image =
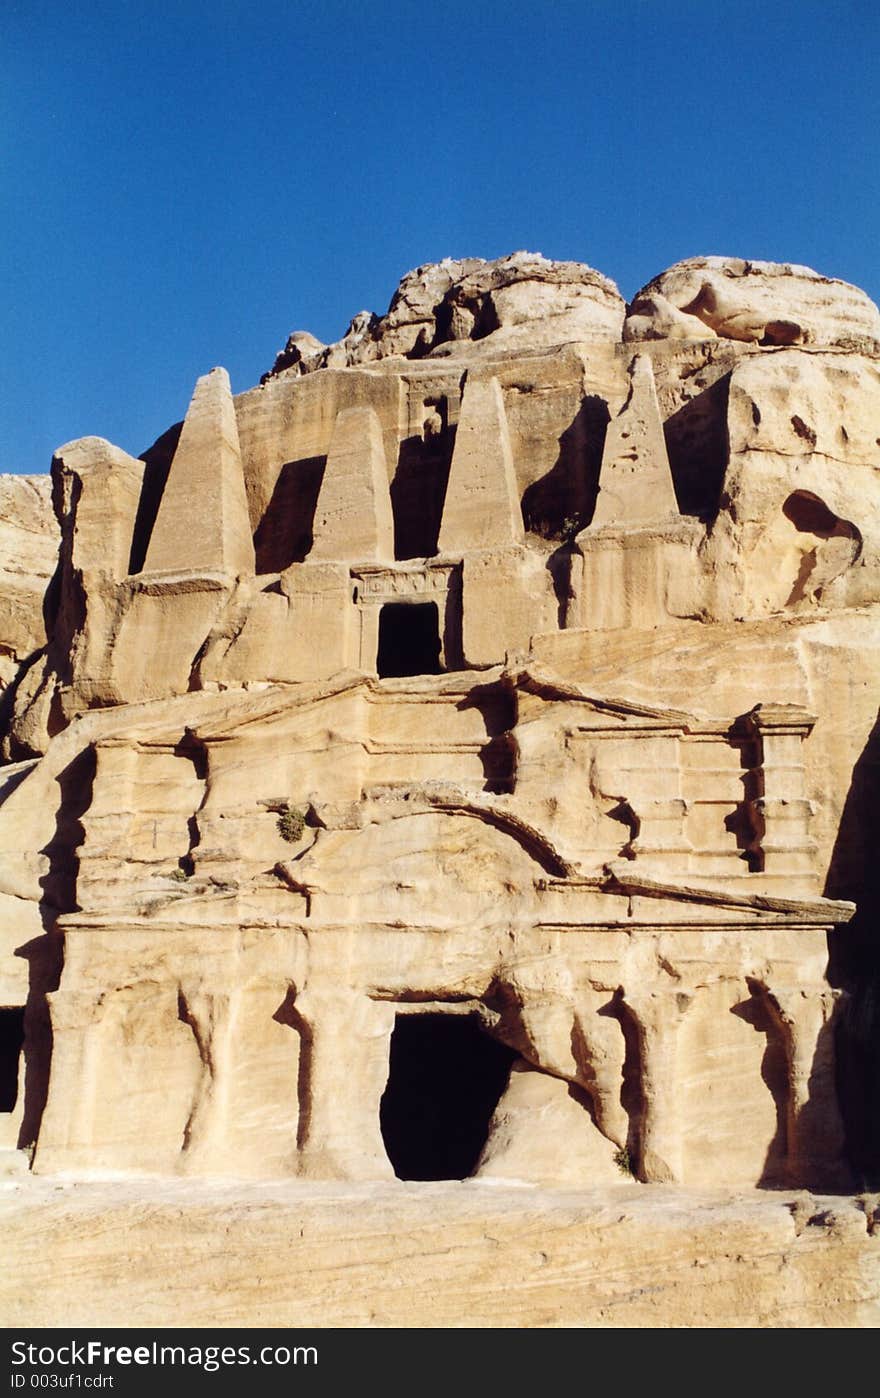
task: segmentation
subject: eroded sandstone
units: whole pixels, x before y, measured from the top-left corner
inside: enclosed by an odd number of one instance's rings
[[[802,268],[695,258],[654,279],[626,310],[614,286],[589,267],[518,254],[425,266],[404,278],[385,317],[360,316],[336,346],[298,333],[260,386],[234,398],[222,369],[199,380],[186,420],[137,461],[97,437],[66,444],[52,463],[60,551],[45,647],[16,678],[0,779],[2,998],[8,1034],[5,1145],[32,1151],[34,1173],[179,1178],[375,1182],[470,1178],[490,1188],[620,1189],[620,1178],[672,1189],[861,1190],[880,1167],[870,1036],[877,720],[880,679],[880,359],[877,310],[861,292]],[[804,1323],[864,1323],[880,1292],[875,1251],[846,1234],[866,1283],[826,1312],[817,1300],[832,1254],[789,1274]],[[705,1323],[727,1323],[741,1291],[728,1257]],[[680,1323],[680,1296],[665,1310],[635,1308],[629,1323]],[[575,1323],[614,1323],[598,1297]],[[32,621],[15,661],[43,641]],[[545,1324],[570,1316],[555,1291]],[[779,1323],[760,1306],[739,1323]]]
[[[45,476],[0,476],[0,686],[5,690],[20,672],[20,668],[45,644],[44,596],[55,567],[58,545],[57,525],[52,508],[50,479]]]

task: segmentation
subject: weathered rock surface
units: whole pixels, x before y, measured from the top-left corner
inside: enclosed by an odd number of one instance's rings
[[[34,1150],[30,1181],[97,1171],[186,1182],[195,1201],[217,1175],[277,1188],[277,1226],[304,1207],[335,1254],[332,1323],[413,1323],[392,1305],[367,1307],[352,1277],[349,1215],[324,1217],[323,1197],[367,1201],[379,1236],[409,1203],[416,1251],[444,1226],[452,1259],[475,1258],[468,1299],[442,1298],[446,1323],[498,1318],[503,1291],[488,1283],[473,1219],[492,1217],[514,1258],[519,1234],[560,1231],[559,1276],[586,1279],[575,1297],[548,1271],[540,1309],[527,1277],[514,1323],[618,1324],[608,1266],[606,1227],[579,1191],[595,1187],[635,1201],[611,1231],[627,1324],[865,1324],[876,1312],[876,1250],[864,1207],[754,1197],[707,1205],[715,1282],[701,1292],[703,1189],[857,1191],[880,1177],[876,922],[880,907],[875,852],[880,684],[880,373],[876,308],[859,292],[804,269],[703,258],[670,268],[625,311],[615,288],[591,268],[521,254],[423,267],[403,280],[386,317],[361,316],[335,347],[299,335],[262,385],[234,398],[222,369],[199,379],[186,419],[138,461],[96,437],[65,444],[52,465],[61,544],[44,651],[16,677],[0,780],[0,1017],[6,1046],[0,1136],[13,1166]],[[229,1257],[229,1322],[287,1322],[295,1291],[279,1280],[276,1303],[248,1292]],[[110,1253],[92,1231],[93,1194],[74,1193],[83,1251],[103,1277]],[[364,1273],[373,1292],[423,1277],[400,1257]],[[240,1254],[249,1266],[264,1220],[242,1204]],[[185,1247],[196,1251],[215,1222],[194,1202]],[[168,1291],[143,1316],[199,1320]],[[165,1218],[137,1226],[143,1250],[165,1249]],[[419,1183],[476,1177],[466,1191]],[[324,1305],[320,1283],[297,1300]]]
[[[0,1283],[0,1317],[6,1326],[379,1327],[804,1328],[876,1327],[880,1318],[880,1256],[876,1195],[853,1201],[802,1194],[715,1193],[618,1184],[588,1191],[529,1189],[468,1183],[370,1186],[129,1183],[31,1183],[0,1194],[0,1214],[8,1251],[22,1271],[5,1268]]]
[[[880,315],[874,303],[858,288],[838,280],[824,277],[807,267],[718,257],[688,258],[659,275],[638,292],[628,308],[624,340],[726,338],[770,345],[810,344],[856,349],[880,340]]]
[[[0,477],[0,687],[5,688],[15,677],[22,662],[45,644],[46,636],[43,608],[44,594],[57,562],[59,535],[51,500],[50,477],[5,475]]]
[[[555,262],[534,253],[519,252],[491,262],[480,259],[450,260],[420,267],[404,276],[383,318],[364,311],[353,319],[343,339],[325,347],[307,332],[295,332],[278,355],[270,376],[293,369],[301,375],[322,368],[352,367],[396,355],[411,358],[502,350],[525,350],[600,337],[618,339],[625,307],[614,283],[586,265],[572,262]]]

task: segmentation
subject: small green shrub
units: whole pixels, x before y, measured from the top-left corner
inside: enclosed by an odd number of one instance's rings
[[[287,843],[296,843],[301,839],[305,826],[305,816],[303,812],[290,805],[288,805],[278,813],[277,827],[280,835]]]
[[[616,1151],[613,1158],[615,1163],[622,1174],[634,1177],[635,1171],[628,1147],[624,1145]]]
[[[183,868],[177,867],[170,872],[169,876],[172,880],[180,882],[186,881],[189,876]]]

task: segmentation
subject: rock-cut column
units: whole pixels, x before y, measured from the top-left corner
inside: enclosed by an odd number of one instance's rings
[[[340,562],[379,563],[394,561],[394,531],[388,474],[380,421],[375,411],[367,406],[343,409],[336,417],[313,525],[313,544],[308,561],[331,560]]]
[[[147,551],[144,572],[164,573],[180,571],[254,575],[255,560],[234,405],[227,371],[218,367],[198,380],[171,465]]]
[[[680,1081],[678,1058],[678,1032],[682,1018],[690,1007],[692,997],[678,992],[655,992],[643,990],[625,993],[624,1003],[630,1013],[637,1034],[642,1108],[640,1151],[640,1176],[647,1183],[674,1183],[682,1181],[682,1139],[679,1106]]]
[[[317,1179],[377,1179],[393,1177],[393,1170],[383,1143],[380,1124],[380,1101],[388,1079],[390,1043],[396,1010],[391,1002],[376,1001],[338,985],[324,986],[299,994],[294,1004],[308,1043],[307,1070],[300,1075],[299,1174]]]
[[[474,379],[469,377],[465,385],[449,476],[438,545],[440,553],[459,553],[477,549],[493,549],[523,543],[524,531],[508,427],[501,388],[496,378]]]

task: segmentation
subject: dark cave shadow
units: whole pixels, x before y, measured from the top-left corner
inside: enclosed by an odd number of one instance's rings
[[[79,850],[85,834],[81,819],[91,804],[96,765],[96,752],[90,745],[79,752],[56,777],[60,797],[55,818],[55,830],[51,839],[39,852],[48,858],[48,870],[39,880],[43,895],[41,907],[45,927],[52,925],[58,913],[77,911],[77,881],[79,870]]]
[[[525,529],[549,540],[568,541],[591,521],[598,496],[599,478],[607,428],[610,417],[607,402],[596,394],[583,399],[574,418],[558,439],[559,451],[556,462],[545,475],[527,487],[522,496],[521,506]]]
[[[799,1145],[800,1185],[815,1192],[851,1193],[860,1176],[866,1180],[871,1173],[870,1168],[863,1170],[857,1164],[851,1141],[844,1140],[845,1160],[844,1170],[827,1160],[824,1139],[827,1135],[830,1110],[841,1103],[837,1065],[842,1006],[839,1001],[835,1006],[830,1019],[820,1028],[808,1082],[808,1096],[795,1121],[795,1129]],[[845,1132],[846,1119],[841,1110]],[[873,1175],[880,1184],[880,1175]]]
[[[564,542],[548,556],[545,566],[550,577],[556,602],[557,612],[557,627],[561,630],[567,626],[570,607],[575,598],[573,583],[574,558],[579,557],[580,552],[572,540]]]
[[[823,891],[825,897],[853,900],[858,908],[852,920],[829,933],[829,983],[848,992],[835,1013],[836,1079],[849,1160],[863,1187],[880,1188],[880,1043],[880,856],[877,848],[878,812],[880,808],[880,713],[853,768]]]
[[[96,761],[94,749],[89,747],[80,752],[56,778],[60,790],[53,837],[40,852],[48,858],[48,869],[40,879],[42,894],[40,914],[45,930],[42,935],[17,948],[14,954],[28,961],[28,994],[24,1009],[24,1045],[25,1067],[23,1116],[18,1142],[20,1149],[36,1143],[48,1094],[53,1038],[47,995],[58,989],[63,965],[63,937],[56,924],[59,914],[77,910],[76,889],[79,866],[78,850],[85,835],[81,818],[91,803]]]
[[[379,1106],[380,1129],[385,1150],[397,1178],[411,1180],[466,1179],[476,1171],[488,1137],[492,1117],[508,1085],[512,1066],[519,1056],[516,1050],[487,1030],[478,1013],[458,1014],[442,1011],[418,1013],[397,1012],[389,1044],[388,1076]]]
[[[326,454],[286,461],[280,468],[270,500],[254,535],[254,544],[257,575],[283,572],[287,568],[306,559],[312,547],[314,518],[327,460]]]
[[[178,445],[183,426],[182,420],[170,427],[138,458],[145,463],[143,481],[133,529],[129,566],[129,575],[140,573],[143,569],[149,543],[174,455]]]
[[[20,743],[11,733],[17,695],[20,687],[27,673],[47,655],[47,647],[43,646],[33,652],[18,663],[18,668],[13,678],[0,695],[0,739],[8,739],[9,762],[15,763],[39,756],[35,750]],[[12,787],[8,783],[5,789],[7,795],[11,794]]]
[[[510,686],[495,682],[472,687],[466,697],[456,703],[457,709],[462,710],[474,708],[478,710],[485,726],[486,740],[479,753],[483,769],[485,791],[496,794],[511,793],[515,788],[518,745],[513,732],[516,721],[516,696]]]
[[[880,803],[880,710],[852,772],[849,789],[844,804],[823,890],[824,897],[848,899],[859,902],[869,902],[876,908],[880,898],[880,862],[876,857],[876,816]]]
[[[733,811],[724,817],[724,829],[734,836],[740,856],[751,874],[763,872],[765,860],[763,844],[765,832],[765,824],[762,812],[764,792],[764,778],[760,742],[753,734],[749,726],[749,715],[742,715],[734,721],[727,733],[728,744],[738,755],[740,770],[739,782],[742,788],[742,794]]]
[[[36,1144],[48,1094],[53,1042],[53,1036],[47,995],[58,988],[63,967],[63,938],[54,923],[44,934],[16,948],[14,954],[28,962],[28,992],[24,1009],[24,1038],[23,1049],[25,1064],[23,1113],[17,1144],[20,1150]]]
[[[396,560],[436,556],[457,427],[448,425],[445,419],[446,404],[444,399],[437,407],[444,409],[441,430],[425,439],[415,434],[400,441],[397,462],[390,489],[394,526],[394,556]]]
[[[587,1112],[594,1127],[604,1135],[599,1124],[594,1074],[590,1071],[593,1055],[591,1051],[588,1036],[579,1017],[574,1015],[570,1036],[572,1058],[582,1076],[590,1078],[590,1082],[580,1083],[567,1082],[568,1096]],[[600,1008],[599,1013],[608,1013],[608,1006]]]
[[[617,1020],[624,1039],[624,1060],[620,1096],[620,1103],[627,1116],[628,1124],[626,1149],[633,1176],[644,1183],[643,1143],[645,1108],[643,1085],[643,1063],[638,1024],[632,1009],[626,1003],[622,989],[618,988],[607,1003],[597,1010],[599,1015]]]
[[[42,614],[47,643],[51,641],[61,604],[62,592],[62,578],[63,568],[61,554],[61,544],[59,540],[59,555],[54,571],[47,584],[42,601]]]
[[[299,1035],[300,1047],[298,1062],[297,1087],[298,1113],[297,1126],[297,1149],[302,1150],[308,1138],[311,1113],[311,1081],[313,1036],[311,1027],[297,1009],[295,1004],[296,990],[291,985],[284,999],[272,1017],[274,1021],[293,1029]]]
[[[757,1033],[765,1035],[765,1045],[761,1066],[761,1077],[773,1100],[776,1113],[776,1129],[767,1149],[763,1166],[757,1185],[762,1188],[782,1187],[788,1182],[786,1176],[787,1150],[787,1112],[789,1092],[786,1049],[784,1038],[780,1027],[774,1018],[763,987],[751,988],[750,997],[731,1007],[729,1012],[751,1026]]]
[[[835,1072],[837,1026],[840,1004],[836,1005],[830,1018],[819,1030],[807,1085],[807,1099],[791,1122],[795,1140],[789,1144],[787,1122],[790,1094],[788,1076],[789,1032],[774,996],[763,984],[749,979],[751,999],[733,1007],[730,1011],[767,1036],[767,1045],[762,1063],[762,1077],[773,1097],[777,1113],[777,1130],[768,1148],[758,1187],[777,1189],[801,1188],[820,1193],[851,1193],[855,1182],[850,1170],[851,1161],[837,1157],[839,1147],[837,1109],[839,1095]]]
[[[717,515],[729,457],[729,438],[727,426],[727,413],[731,372],[729,371],[685,403],[664,422],[664,433],[674,488],[680,512],[684,515],[695,516],[709,524]]]

